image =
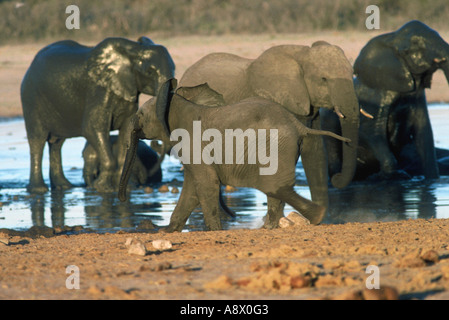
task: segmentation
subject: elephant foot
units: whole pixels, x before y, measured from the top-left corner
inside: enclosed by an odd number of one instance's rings
[[[326,207],[320,205],[314,204],[313,205],[310,209],[309,209],[300,213],[307,219],[309,220],[311,224],[316,225],[320,224],[321,222],[324,218],[326,211]]]
[[[281,219],[277,219],[277,221],[271,221],[267,215],[264,219],[265,221],[263,226],[262,227],[263,229],[267,229],[269,230],[274,229],[279,227],[279,220]]]
[[[52,190],[61,191],[67,190],[73,188],[74,186],[67,180],[62,181],[64,182],[58,183],[52,183]]]
[[[264,220],[264,224],[262,227],[262,228],[271,230],[279,227],[279,223],[280,219],[284,216],[283,210],[276,213],[277,212],[271,212],[269,211],[263,219]]]
[[[46,185],[42,183],[43,184],[31,184],[27,186],[27,191],[31,194],[43,194],[49,191],[49,189]]]
[[[180,227],[173,224],[169,224],[168,226],[159,228],[159,232],[164,233],[168,233],[181,232],[183,227],[182,226]]]

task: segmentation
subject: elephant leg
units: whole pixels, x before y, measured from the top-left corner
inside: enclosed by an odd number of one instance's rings
[[[71,183],[65,178],[63,171],[61,153],[62,146],[65,140],[66,139],[50,139],[48,142],[50,154],[50,175],[51,187],[54,189],[58,189],[63,190],[68,189],[73,187]]]
[[[114,183],[114,179],[115,171],[117,168],[117,163],[113,155],[111,146],[109,142],[109,134],[102,132],[97,132],[93,133],[90,133],[86,135],[88,141],[96,152],[99,160],[100,166],[100,172],[98,177],[94,183],[94,187],[97,191],[102,192],[108,192],[112,191],[117,187]]]
[[[186,174],[183,186],[182,191],[177,204],[170,218],[170,222],[168,226],[161,231],[168,232],[181,232],[185,225],[189,217],[194,209],[199,206],[199,201],[196,192],[195,187],[192,181],[188,176],[187,171]]]
[[[303,139],[303,142],[301,154],[301,159],[307,179],[311,194],[312,200],[317,203],[326,208],[328,208],[329,201],[328,194],[328,174],[327,157],[326,157],[323,139],[321,136],[315,136],[309,135]],[[312,123],[312,128],[316,129],[320,129],[320,119],[315,119]]]
[[[285,187],[280,190],[274,194],[270,195],[270,196],[287,203],[294,208],[306,218],[310,221],[310,223],[315,225],[320,224],[324,217],[326,212],[326,207],[315,203],[307,199],[302,197],[295,192],[292,185],[291,187]]]
[[[42,163],[43,151],[46,141],[46,137],[35,137],[34,138],[32,134],[28,134],[28,139],[30,150],[30,175],[29,184],[26,189],[31,193],[38,193],[38,194],[47,192],[48,188],[45,183],[43,178],[42,169]]]
[[[220,182],[214,168],[207,166],[203,166],[196,168],[193,175],[196,192],[204,216],[204,220],[207,230],[213,231],[214,230],[221,230],[222,228],[220,216],[222,211],[222,208],[220,204]]]
[[[277,228],[279,225],[279,221],[284,215],[284,210],[285,202],[281,201],[278,199],[271,197],[267,196],[267,204],[268,210],[263,227],[264,228],[270,229]]]
[[[193,178],[190,168],[186,168],[184,175],[184,181],[182,191],[177,204],[171,216],[169,226],[162,231],[169,232],[174,232],[176,231],[181,232],[193,210],[200,205],[200,203],[197,196]]]
[[[427,108],[426,99],[424,94],[418,96],[416,103],[412,105],[410,120],[412,124],[414,140],[416,148],[421,160],[424,176],[428,179],[435,179],[439,178],[439,172],[436,155],[434,140],[429,116]]]

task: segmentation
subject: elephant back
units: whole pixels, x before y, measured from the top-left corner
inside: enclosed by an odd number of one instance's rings
[[[213,53],[204,57],[187,69],[179,82],[179,87],[194,87],[206,83],[213,90],[219,93],[223,96],[224,101],[228,104],[234,103],[248,97],[246,70],[252,60],[228,53]]]

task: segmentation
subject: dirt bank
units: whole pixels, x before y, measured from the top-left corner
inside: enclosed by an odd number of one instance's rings
[[[53,231],[61,232],[65,230],[45,231],[42,236],[38,233],[9,235],[0,232],[0,299],[255,299],[334,299],[359,298],[442,299],[449,298],[449,220],[443,219],[422,220],[422,219],[397,222],[311,226],[271,230],[240,230],[165,234],[161,233],[78,234],[74,235],[61,234],[52,236]],[[153,247],[152,241],[159,239],[168,240],[173,244],[171,249],[159,251]],[[144,256],[129,253],[129,244],[143,243],[147,252]],[[80,289],[67,289],[66,283],[76,285],[75,272],[65,268],[73,265],[78,268]],[[380,290],[366,290],[366,280],[373,285],[380,282]]]
[[[255,58],[265,50],[274,45],[289,44],[311,45],[314,41],[323,40],[341,47],[352,64],[354,62],[363,46],[373,37],[381,33],[389,32],[390,30],[371,31],[363,30],[364,31],[338,32],[314,32],[299,34],[234,35],[212,36],[192,36],[165,38],[148,34],[154,41],[167,47],[176,65],[176,75],[179,79],[188,67],[205,55],[214,52],[228,52],[251,58]],[[46,42],[0,46],[0,117],[22,116],[22,112],[20,100],[20,84],[25,73],[36,53],[43,47],[50,44]],[[449,92],[446,79],[441,71],[437,71],[433,76],[432,89],[426,91],[428,102],[449,102]],[[440,32],[441,36],[445,39],[449,39],[449,32]],[[140,101],[145,102],[148,97],[144,97]],[[93,42],[85,44],[96,45]],[[135,39],[141,35],[135,35]]]

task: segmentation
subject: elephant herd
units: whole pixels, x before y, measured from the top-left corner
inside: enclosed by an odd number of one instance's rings
[[[37,54],[23,79],[21,90],[22,107],[30,150],[30,178],[28,190],[31,194],[49,191],[42,177],[42,160],[44,145],[48,141],[50,156],[50,180],[52,189],[66,189],[72,187],[62,171],[61,150],[64,139],[81,136],[87,140],[83,155],[85,162],[83,176],[87,186],[102,192],[119,191],[119,199],[125,202],[130,180],[139,185],[162,180],[160,164],[169,149],[180,158],[184,168],[184,183],[178,203],[172,214],[167,231],[181,231],[193,210],[201,206],[207,230],[221,229],[221,214],[232,212],[221,199],[221,185],[256,188],[267,195],[267,213],[264,226],[270,228],[277,227],[286,202],[315,224],[322,222],[329,204],[327,187],[345,188],[352,180],[405,178],[421,175],[428,179],[435,179],[447,172],[445,161],[449,151],[435,148],[425,94],[435,71],[441,69],[449,81],[449,46],[438,33],[419,21],[410,21],[396,31],[375,37],[365,45],[352,67],[341,48],[319,40],[310,46],[294,45],[280,45],[268,49],[254,60],[227,53],[212,53],[202,58],[187,69],[178,82],[175,78],[175,64],[166,48],[145,37],[139,38],[137,42],[121,38],[107,38],[94,47],[87,47],[72,41],[61,41],[45,47]],[[300,155],[312,197],[306,200],[295,192],[295,168]],[[230,141],[245,141],[241,154],[229,154],[222,146]],[[163,144],[159,155],[140,139],[160,140]],[[154,96],[139,108],[139,93]],[[203,136],[196,140],[196,128],[203,129]],[[261,174],[272,166],[276,169],[269,174]],[[109,136],[112,130],[119,130],[118,136]],[[235,133],[229,141],[227,136],[229,132]]]

